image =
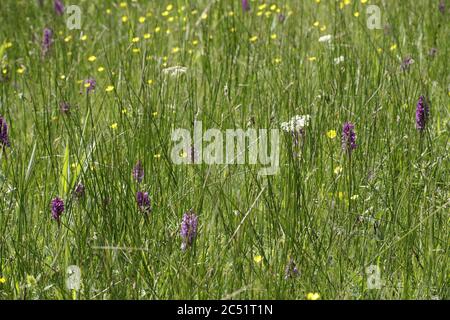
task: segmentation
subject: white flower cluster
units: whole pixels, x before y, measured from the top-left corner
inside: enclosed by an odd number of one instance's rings
[[[186,67],[180,66],[175,66],[173,67],[169,67],[162,70],[162,73],[166,75],[175,76],[175,77],[180,75],[186,73],[187,69]]]
[[[287,122],[282,122],[281,125],[281,129],[286,132],[300,132],[304,127],[308,126],[310,118],[311,118],[310,115],[297,115],[293,117]]]

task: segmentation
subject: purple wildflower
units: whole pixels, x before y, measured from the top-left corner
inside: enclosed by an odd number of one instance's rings
[[[88,95],[91,91],[95,90],[96,84],[96,80],[92,78],[90,78],[84,81],[84,85],[86,89],[86,92]]]
[[[138,160],[132,171],[132,175],[135,180],[139,183],[141,183],[144,177],[144,169],[140,160]]]
[[[425,128],[426,123],[428,119],[429,113],[429,108],[427,104],[426,100],[422,94],[419,98],[416,109],[416,129],[420,131],[424,130]]]
[[[242,0],[242,10],[245,12],[249,11],[250,9],[249,1],[247,0]]]
[[[441,0],[438,7],[439,11],[443,14],[445,13],[445,1],[443,0]]]
[[[150,201],[149,197],[148,192],[146,192],[138,191],[136,195],[136,200],[138,207],[141,212],[148,213],[152,210]]]
[[[74,195],[78,198],[82,198],[84,196],[85,192],[85,187],[80,181],[75,188],[74,193]]]
[[[402,71],[408,71],[410,67],[410,65],[412,65],[415,61],[411,57],[407,57],[402,61],[401,66]]]
[[[299,271],[293,259],[290,259],[290,260],[287,266],[286,265],[285,274],[285,279],[293,278],[294,277],[299,275]]]
[[[62,214],[64,210],[64,201],[58,197],[55,197],[51,202],[51,206],[52,218],[56,220],[58,223],[59,225],[60,221],[60,217]]]
[[[64,13],[64,5],[62,1],[60,0],[54,0],[54,9],[56,14],[59,15],[63,15]]]
[[[349,122],[345,122],[343,126],[342,135],[342,148],[348,152],[348,153],[352,153],[350,152],[357,147],[356,140],[356,134],[354,131],[354,126],[353,124]]]
[[[42,55],[45,57],[49,51],[51,46],[53,43],[53,31],[49,28],[45,28],[43,32],[43,36],[41,48],[42,52]]]
[[[182,238],[182,242],[181,249],[185,251],[187,247],[192,245],[195,239],[197,234],[198,218],[194,211],[191,208],[188,212],[184,213],[181,225],[180,234]]]
[[[70,106],[67,102],[63,101],[61,101],[59,105],[60,107],[60,112],[64,114],[69,114],[70,112]]]
[[[10,145],[10,144],[8,132],[8,126],[6,122],[2,116],[0,116],[0,144],[3,148],[11,146]]]
[[[429,52],[430,53],[428,53],[430,57],[434,57],[437,53],[437,48],[432,47]]]

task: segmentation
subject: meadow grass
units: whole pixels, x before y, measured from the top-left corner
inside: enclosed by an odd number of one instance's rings
[[[2,74],[0,78],[0,114],[9,125],[10,147],[2,148],[0,176],[0,299],[305,299],[308,293],[317,291],[322,299],[449,299],[449,94],[449,31],[448,6],[443,13],[438,10],[439,1],[304,1],[250,2],[251,11],[242,11],[241,1],[70,1],[82,9],[80,31],[66,28],[66,16],[56,16],[52,2],[8,0],[0,2],[0,35]],[[171,131],[176,128],[193,129],[194,120],[201,120],[206,129],[264,128],[275,129],[295,115],[312,116],[298,146],[289,134],[282,134],[278,174],[265,177],[258,176],[259,165],[175,165],[171,159]],[[196,240],[187,250],[181,250],[180,226],[183,213],[192,208],[197,213],[199,222]],[[346,120],[355,124],[358,147],[349,154],[341,149],[341,129]],[[423,132],[415,128],[416,103],[421,94],[429,101],[431,115]],[[66,268],[73,264],[81,269],[81,288],[75,291],[66,289]],[[382,29],[367,29],[366,7],[373,3],[381,9]],[[136,207],[136,191],[146,191],[150,195],[152,210],[147,216]],[[382,287],[373,290],[368,285],[367,266],[378,266]],[[50,201],[58,196],[66,202],[59,224],[52,218]],[[41,53],[43,28],[52,28],[54,41],[45,57]],[[141,184],[136,183],[131,174],[136,161],[141,160],[146,174]],[[174,65],[188,68],[179,76],[166,75],[163,70]],[[83,80],[95,78],[96,89],[87,95]],[[78,199],[73,193],[78,181],[85,186],[85,195]],[[298,274],[285,278],[290,261],[296,264]],[[408,56],[415,62],[403,71],[401,62]],[[60,112],[60,102],[70,104],[70,113]],[[330,43],[317,41],[326,34],[333,35]],[[334,59],[343,55],[344,61],[336,65]]]

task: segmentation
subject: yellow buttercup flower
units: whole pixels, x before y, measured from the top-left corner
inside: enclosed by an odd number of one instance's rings
[[[393,51],[397,49],[397,45],[396,44],[392,44],[390,48],[390,51]]]
[[[89,56],[88,59],[89,62],[93,62],[96,61],[97,57],[96,59],[96,56],[92,55],[93,56]]]
[[[6,283],[6,278],[2,276],[1,278],[0,276],[0,284],[2,284]]]
[[[86,41],[88,37],[86,36],[88,35],[84,35],[80,37],[81,42],[82,41]]]
[[[318,293],[308,293],[306,296],[307,300],[316,300],[320,299],[320,294]]]
[[[277,35],[275,34],[273,34],[269,37],[274,40],[277,38]]]
[[[360,13],[359,15],[359,12],[354,12],[354,14],[352,14],[356,17],[359,17]]]
[[[249,39],[250,41],[251,42],[256,42],[258,40],[258,36],[253,36]]]
[[[318,59],[314,56],[310,56],[312,57],[308,57],[308,60],[312,62],[317,60]]]
[[[261,255],[258,255],[254,256],[254,262],[257,263],[261,263],[262,259],[263,259]]]
[[[135,43],[139,42],[140,40],[140,38],[138,37],[134,37],[133,39],[132,37],[132,42]]]
[[[108,85],[106,89],[105,90],[106,92],[110,92],[114,90],[114,86],[112,85]]]
[[[19,74],[23,74],[25,71],[25,67],[21,67],[17,69],[17,73]]]
[[[335,166],[334,173],[335,174],[337,175],[341,173],[343,169],[342,168],[341,166],[337,166],[336,168]]]
[[[97,70],[99,72],[103,72],[105,70],[104,67],[100,66]]]
[[[144,33],[144,39],[149,39],[151,37],[150,33],[146,33],[145,35]]]
[[[142,23],[141,24],[145,22],[146,18],[142,16],[140,17],[139,17],[138,21],[140,22],[138,23]]]
[[[333,139],[337,136],[337,134],[335,130],[329,130],[326,134],[328,138]]]
[[[126,16],[122,16],[121,20],[122,20],[123,23],[126,23],[128,21],[128,17]]]
[[[116,130],[118,128],[118,124],[116,123],[114,123],[110,125],[110,128],[114,130]]]

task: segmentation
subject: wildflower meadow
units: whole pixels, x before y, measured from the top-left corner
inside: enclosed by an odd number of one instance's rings
[[[284,299],[306,300],[363,299],[450,299],[449,237],[450,209],[450,78],[449,74],[450,2],[443,0],[197,0],[125,1],[77,0],[1,0],[0,5],[0,299]]]

